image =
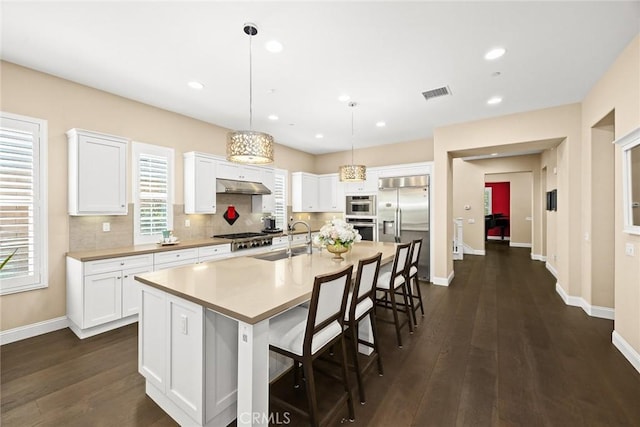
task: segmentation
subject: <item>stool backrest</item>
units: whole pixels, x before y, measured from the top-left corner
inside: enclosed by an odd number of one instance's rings
[[[406,273],[408,266],[409,254],[410,250],[411,242],[403,244],[398,244],[396,250],[392,271],[391,283],[394,283],[395,278]]]
[[[351,300],[351,305],[347,308],[350,314],[349,318],[353,319],[355,315],[356,306],[362,301],[367,298],[372,298],[373,302],[372,294],[378,277],[382,253],[378,253],[370,258],[361,259],[358,264],[358,269],[354,286],[353,292]]]
[[[422,239],[416,239],[411,242],[411,251],[409,267],[415,266],[417,269],[418,265],[418,262],[422,243]]]
[[[303,347],[310,355],[312,341],[313,337],[316,333],[335,321],[342,325],[346,307],[346,302],[351,281],[353,265],[351,264],[340,271],[333,273],[324,275],[316,276],[309,306],[309,312]]]

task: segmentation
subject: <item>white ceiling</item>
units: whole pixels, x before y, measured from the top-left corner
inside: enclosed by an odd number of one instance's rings
[[[640,2],[390,2],[188,2],[184,1],[102,2],[15,2],[2,0],[2,59],[231,129],[249,129],[249,38],[243,31],[244,22],[256,22],[260,32],[253,40],[253,129],[271,133],[279,143],[315,154],[347,150],[351,143],[351,109],[336,98],[344,92],[359,104],[354,110],[356,148],[431,137],[438,126],[580,101],[640,29]],[[448,85],[454,95],[425,101],[421,92]],[[489,63],[482,56],[496,45],[507,48],[506,56]],[[284,51],[276,54],[267,52],[263,45],[274,38],[283,43]],[[501,105],[487,106],[486,100],[495,94],[504,97]],[[203,82],[205,89],[196,92],[185,85],[191,80]],[[268,114],[279,115],[278,122],[268,121]],[[382,129],[374,125],[380,120],[388,124]]]

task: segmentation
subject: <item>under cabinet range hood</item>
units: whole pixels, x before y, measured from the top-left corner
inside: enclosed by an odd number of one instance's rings
[[[242,181],[226,179],[216,179],[216,192],[219,193],[253,195],[268,195],[272,193],[264,184],[257,182]]]

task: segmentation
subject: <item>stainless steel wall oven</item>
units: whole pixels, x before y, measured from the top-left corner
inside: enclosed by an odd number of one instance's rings
[[[376,216],[376,195],[364,195],[362,196],[346,196],[346,216]]]

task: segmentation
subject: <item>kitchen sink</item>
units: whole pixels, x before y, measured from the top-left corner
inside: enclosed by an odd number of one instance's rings
[[[251,256],[252,258],[270,261],[275,261],[287,258],[288,256],[286,248],[281,250],[279,250],[261,254]],[[307,253],[307,246],[299,246],[291,248],[291,256],[293,257]],[[312,252],[316,252],[315,248]]]

